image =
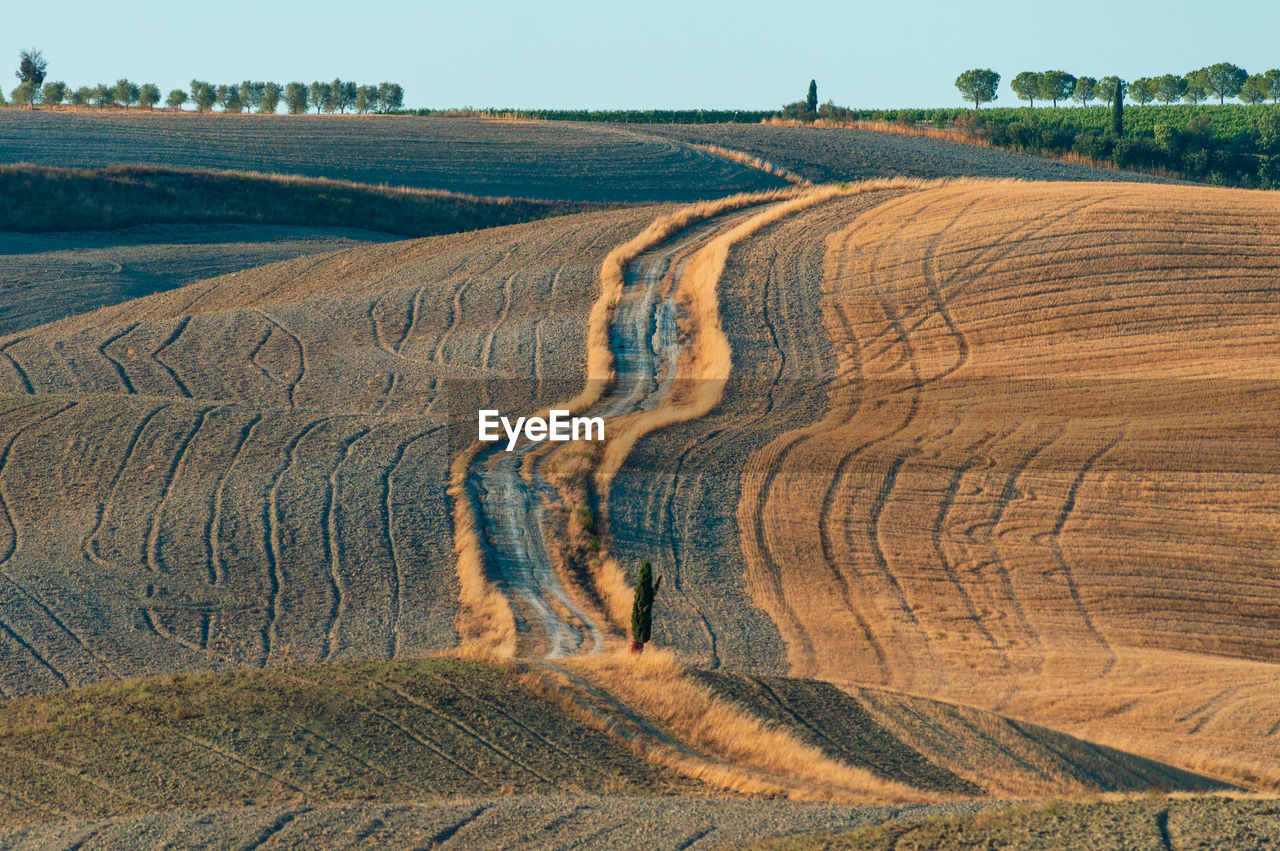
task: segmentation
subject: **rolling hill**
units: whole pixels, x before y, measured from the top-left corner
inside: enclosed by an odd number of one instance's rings
[[[1267,195],[1208,189],[975,183],[908,194],[830,231],[822,274],[823,318],[837,357],[823,418],[778,437],[746,463],[738,514],[751,593],[781,628],[792,673],[881,683],[993,708],[1238,778],[1274,781],[1276,620],[1274,584],[1275,397],[1279,206]]]
[[[410,655],[454,645],[457,587],[445,492],[451,451],[474,426],[474,410],[462,420],[461,406],[486,397],[504,409],[527,408],[546,395],[574,394],[584,378],[585,301],[604,253],[647,223],[654,211],[637,209],[305,257],[217,278],[78,316],[0,340],[6,383],[0,426],[0,570],[5,604],[0,691],[11,696],[146,672]]]
[[[0,289],[5,297],[0,307],[0,334],[7,334],[96,308],[271,262],[404,237],[423,237],[511,224],[596,208],[593,204],[478,197],[441,191],[359,184],[347,181],[235,171],[191,170],[148,165],[80,169],[19,165],[0,166]]]
[[[1160,182],[1155,178],[1138,173],[1065,162],[999,149],[979,147],[930,138],[878,131],[806,126],[728,124],[724,125],[645,125],[645,131],[655,136],[685,143],[716,146],[739,151],[785,168],[814,183],[864,180],[892,176],[932,179],[960,176],[1055,181]]]
[[[669,205],[592,211],[480,231],[344,248],[237,270],[0,336],[0,789],[8,842],[106,842],[130,830],[186,835],[204,823],[232,841],[295,843],[348,830],[371,842],[391,825],[422,842],[614,837],[626,815],[672,814],[673,842],[734,841],[886,821],[905,812],[963,817],[975,799],[1277,786],[1275,510],[1280,203],[1260,193],[1148,184],[964,180],[795,189],[687,209]],[[604,411],[616,443],[519,457],[506,479],[465,476],[492,460],[473,453],[477,407],[523,415],[577,396]],[[645,557],[665,576],[654,637],[673,653],[614,654],[627,627],[618,594]],[[495,658],[468,629],[496,611],[515,659]],[[526,496],[547,511],[503,540],[499,509]],[[187,117],[94,117],[114,133]],[[584,652],[570,655],[544,636],[567,624]],[[732,797],[777,798],[745,822]],[[186,125],[257,131],[255,118]],[[545,546],[546,564],[497,557]],[[484,523],[461,525],[463,501]]]
[[[688,201],[786,186],[782,179],[669,140],[610,125],[384,116],[273,116],[204,114],[82,113],[0,110],[0,162],[83,168],[143,164],[185,169],[253,171],[442,190],[482,196],[618,202]]]
[[[645,721],[637,705],[604,696],[593,684],[558,667],[442,657],[415,661],[356,662],[145,677],[10,700],[0,715],[0,831],[25,825],[139,816],[150,813],[227,811],[230,829],[256,833],[261,807],[326,808],[372,801],[403,805],[444,798],[488,808],[505,795],[510,807],[555,795],[660,798],[679,813],[675,823],[687,826],[712,799],[730,793],[725,780],[780,784],[772,796],[833,801],[816,825],[803,805],[770,813],[774,829],[830,829],[862,816],[891,817],[894,810],[867,808],[884,793],[854,786],[776,794],[791,782],[785,771],[743,770],[719,750],[670,726]],[[965,812],[961,801],[1018,787],[1078,793],[1162,789],[1209,790],[1221,787],[1205,778],[987,713],[881,692],[849,695],[824,682],[694,672],[696,680],[722,711],[750,711],[770,719],[774,730],[818,745],[818,729],[825,731],[821,757],[856,779],[864,769],[926,802],[933,813]],[[719,830],[730,828],[731,809],[709,815]],[[988,784],[986,789],[951,772],[949,765]],[[503,829],[509,840],[529,826],[518,822]],[[984,761],[1005,773],[993,786]],[[680,759],[654,758],[669,748],[680,752]]]

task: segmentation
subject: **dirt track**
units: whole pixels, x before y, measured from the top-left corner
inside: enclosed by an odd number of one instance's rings
[[[528,481],[520,470],[527,454],[536,451],[542,444],[523,440],[509,453],[503,440],[478,454],[473,462],[467,488],[485,548],[485,561],[491,577],[513,606],[523,645],[555,658],[577,652],[598,652],[603,646],[605,624],[597,622],[567,595],[548,554],[543,499],[555,500],[555,491],[540,475],[541,459],[535,459]],[[679,274],[678,259],[740,219],[741,212],[716,217],[690,228],[637,258],[626,268],[624,289],[616,307],[610,334],[616,377],[607,393],[581,415],[604,418],[607,438],[610,421],[630,413],[657,408],[671,387],[680,348],[675,326],[674,280]]]
[[[669,581],[654,619],[657,641],[675,647],[707,666],[770,673],[785,673],[784,649],[775,624],[747,597],[736,517],[727,507],[737,504],[741,469],[747,457],[777,434],[806,419],[821,417],[823,378],[831,367],[829,344],[821,325],[815,268],[820,268],[827,228],[885,200],[895,193],[879,193],[832,201],[777,222],[735,247],[719,287],[722,321],[734,352],[733,373],[721,404],[705,417],[657,431],[637,443],[613,482],[610,495],[611,529],[618,555],[629,564],[649,557]]]

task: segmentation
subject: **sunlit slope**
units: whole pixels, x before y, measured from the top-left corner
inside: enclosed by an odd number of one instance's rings
[[[701,785],[659,767],[529,690],[511,668],[446,659],[411,662],[352,663],[285,670],[189,674],[93,686],[9,702],[0,717],[0,825],[169,810],[373,800],[388,802],[463,795],[608,792],[627,795],[700,791]]]
[[[833,759],[865,769],[874,775],[944,795],[1011,797],[1051,794],[1162,790],[1208,790],[1222,787],[1211,780],[1161,763],[1088,742],[1039,726],[1006,718],[990,712],[875,688],[851,688],[846,692],[829,683],[807,679],[697,671],[693,675],[723,698],[790,732]]]
[[[0,339],[0,483],[0,696],[6,697],[150,671],[411,655],[453,645],[458,592],[445,492],[453,414],[472,429],[478,404],[518,411],[577,392],[582,383],[586,312],[603,254],[647,225],[651,209],[596,214],[469,234],[374,246],[290,261],[201,282]]]
[[[741,797],[712,776],[694,780],[693,762],[722,766],[721,782],[738,770],[745,777],[799,780],[785,771],[769,774],[731,760],[626,702],[550,666],[434,658],[151,676],[8,700],[0,713],[0,827],[155,812],[274,806],[320,806],[353,801],[408,802],[467,797],[570,794],[688,796],[673,807],[688,806],[689,797]],[[1206,778],[986,712],[870,689],[845,693],[823,682],[696,672],[697,680],[727,706],[752,712],[774,731],[817,747],[834,767],[871,772],[833,798],[846,803],[878,800],[888,781],[911,801],[946,801],[1000,794],[1216,789]],[[787,797],[824,800],[834,789],[798,784]],[[240,815],[252,824],[252,808]]]
[[[885,203],[831,233],[822,275],[823,318],[838,360],[825,419],[777,438],[747,463],[738,513],[750,591],[780,625],[793,672],[892,685],[1007,711],[1186,765],[1274,777],[1280,702],[1274,688],[1280,651],[1280,571],[1274,554],[1280,499],[1276,378],[1280,376],[1280,199],[1266,194],[1198,188],[1085,185],[961,184],[912,193]]]

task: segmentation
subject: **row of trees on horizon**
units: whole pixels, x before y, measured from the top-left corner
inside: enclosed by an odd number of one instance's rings
[[[246,81],[239,84],[218,85],[193,78],[189,91],[174,88],[164,100],[166,108],[180,109],[190,102],[200,112],[210,111],[216,106],[229,113],[255,111],[261,114],[276,114],[282,103],[290,114],[302,114],[313,108],[317,112],[393,112],[403,108],[404,90],[399,84],[388,82],[365,86],[335,78],[332,82],[293,82],[282,85],[274,82]],[[90,105],[127,107],[138,105],[153,109],[162,101],[161,90],[153,83],[137,84],[123,77],[114,83],[72,89],[63,81],[46,81],[48,64],[38,49],[21,51],[19,69],[14,73],[20,82],[10,95],[16,105],[32,107],[39,104],[53,106],[69,103],[74,106]],[[0,105],[5,102],[0,92]]]
[[[1166,74],[1155,77],[1142,77],[1129,82],[1115,76],[1108,76],[1098,79],[1086,76],[1078,77],[1061,70],[1019,72],[1009,83],[1015,95],[1033,107],[1037,99],[1051,102],[1055,108],[1059,101],[1072,100],[1085,107],[1095,99],[1111,105],[1117,96],[1122,100],[1126,97],[1144,106],[1158,101],[1166,105],[1181,100],[1191,104],[1199,104],[1217,96],[1221,105],[1228,98],[1236,98],[1247,104],[1259,104],[1269,99],[1274,103],[1280,103],[1280,68],[1250,75],[1245,69],[1227,62],[1221,62],[1180,75]],[[991,69],[969,69],[958,76],[954,84],[967,101],[972,101],[976,107],[997,100],[1000,75]]]

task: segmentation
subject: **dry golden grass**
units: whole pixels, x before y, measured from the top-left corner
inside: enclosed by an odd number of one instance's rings
[[[717,697],[708,688],[690,679],[669,651],[653,650],[637,656],[619,652],[576,658],[569,663],[572,668],[643,715],[650,722],[692,748],[696,753],[679,752],[670,747],[649,747],[650,757],[689,776],[745,794],[783,794],[795,800],[837,800],[881,803],[938,800],[938,796],[880,778],[864,770],[836,762],[786,730],[765,723],[734,704]]]
[[[434,659],[398,662],[362,662],[261,671],[252,669],[140,678],[6,701],[0,714],[0,825],[115,817],[131,813],[366,800],[400,801],[518,793],[663,794],[704,791],[700,785],[655,765],[530,692],[510,667],[484,660]]]
[[[824,421],[782,436],[752,458],[745,471],[738,516],[751,593],[779,624],[794,673],[873,683],[999,710],[1156,758],[1245,782],[1276,784],[1280,587],[1274,552],[1280,487],[1275,378],[1280,375],[1280,317],[1275,298],[1280,272],[1280,197],[1234,190],[1107,184],[988,184],[968,182],[912,193],[886,203],[831,237],[823,278],[824,316],[839,365]]]
[[[448,494],[451,500],[454,532],[453,540],[459,586],[459,609],[454,621],[461,645],[476,651],[487,650],[500,657],[509,658],[517,652],[519,642],[515,615],[508,600],[489,578],[484,562],[483,547],[476,524],[474,508],[465,484],[469,469],[483,445],[474,442],[451,461]]]
[[[712,155],[751,167],[779,177],[795,185],[808,187],[813,185],[811,181],[785,168],[751,154],[717,145],[692,143],[686,143],[690,147],[703,151]]]

